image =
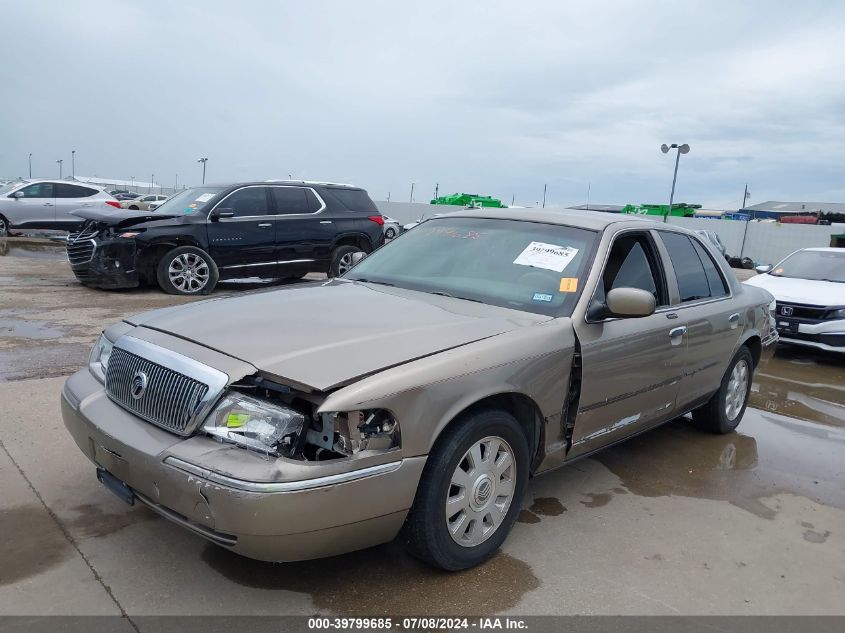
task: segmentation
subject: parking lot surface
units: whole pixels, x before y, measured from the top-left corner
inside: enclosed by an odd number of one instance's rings
[[[139,507],[129,508],[97,482],[92,464],[80,453],[62,425],[58,403],[64,377],[86,363],[88,352],[103,326],[129,314],[186,301],[155,290],[104,292],[78,286],[58,249],[8,241],[0,249],[0,513],[0,614],[345,614],[845,614],[845,386],[845,360],[784,349],[757,374],[750,407],[737,433],[721,436],[701,434],[682,419],[532,481],[519,522],[500,553],[483,566],[453,575],[436,571],[408,557],[396,543],[335,558],[291,564],[266,564],[235,556]],[[215,295],[263,289],[259,283],[222,284]]]

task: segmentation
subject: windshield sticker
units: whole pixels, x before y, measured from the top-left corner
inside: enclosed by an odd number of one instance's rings
[[[577,292],[578,278],[561,278],[560,284],[559,291],[565,293],[570,293]]]
[[[513,262],[514,264],[551,270],[559,273],[562,272],[578,253],[578,249],[567,246],[554,245],[535,241],[530,243],[525,249]]]
[[[195,199],[196,202],[200,202],[203,203],[208,201],[212,199],[213,198],[215,194],[211,193],[204,193]]]
[[[550,294],[542,293],[534,293],[532,301],[551,302],[554,297]]]

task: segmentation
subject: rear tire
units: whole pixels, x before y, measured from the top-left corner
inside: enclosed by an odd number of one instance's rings
[[[747,406],[750,392],[754,366],[753,358],[749,349],[743,345],[732,360],[723,378],[719,389],[706,404],[693,411],[693,421],[698,428],[705,431],[718,434],[726,434],[735,430],[739,424]]]
[[[130,211],[131,210],[139,210],[139,207],[136,205],[132,205],[128,207]]]
[[[394,228],[390,227],[385,232],[385,238],[388,239],[392,239],[396,236],[396,232]]]
[[[484,409],[464,416],[453,424],[437,441],[426,462],[413,505],[404,524],[401,537],[410,553],[431,565],[451,572],[479,565],[495,553],[509,534],[522,506],[529,475],[529,451],[525,433],[515,418],[504,410]]]
[[[330,266],[328,274],[330,278],[338,277],[346,273],[353,266],[352,257],[355,253],[364,252],[363,250],[355,246],[347,245],[337,247],[332,253]]]
[[[0,237],[6,237],[10,235],[10,226],[8,222],[4,216],[0,215]]]
[[[185,246],[172,249],[163,256],[157,266],[157,281],[164,292],[177,295],[204,295],[213,291],[219,279],[219,273],[216,265],[211,257],[204,250],[191,246]]]

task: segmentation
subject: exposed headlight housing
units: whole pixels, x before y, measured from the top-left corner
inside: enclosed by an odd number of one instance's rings
[[[206,433],[222,440],[267,454],[278,456],[292,454],[299,446],[306,420],[303,414],[286,406],[236,392],[229,392],[223,398],[205,422],[202,428]]]
[[[340,412],[325,412],[320,415],[321,429],[309,429],[306,436],[307,442],[342,455],[350,456],[365,450],[388,450],[399,447],[401,439],[397,422],[389,411],[381,409]]]
[[[89,359],[89,370],[100,382],[105,383],[105,375],[107,370],[110,357],[113,347],[113,343],[107,339],[104,335],[101,335],[92,350]]]
[[[845,319],[845,308],[841,308],[839,309],[833,310],[828,313],[828,318],[833,319]]]

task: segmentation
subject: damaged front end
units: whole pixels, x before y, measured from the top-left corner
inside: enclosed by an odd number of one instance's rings
[[[109,226],[90,219],[82,227],[80,231],[69,235],[67,242],[67,259],[74,274],[81,283],[88,286],[109,289],[137,287],[141,282],[136,265],[136,244],[134,238],[139,232]]]
[[[383,409],[328,412],[320,410],[327,395],[298,389],[258,376],[252,376],[233,384],[200,429],[211,437],[269,457],[283,457],[309,462],[348,458],[363,453],[369,455],[391,451],[400,448],[399,425],[391,412]]]

